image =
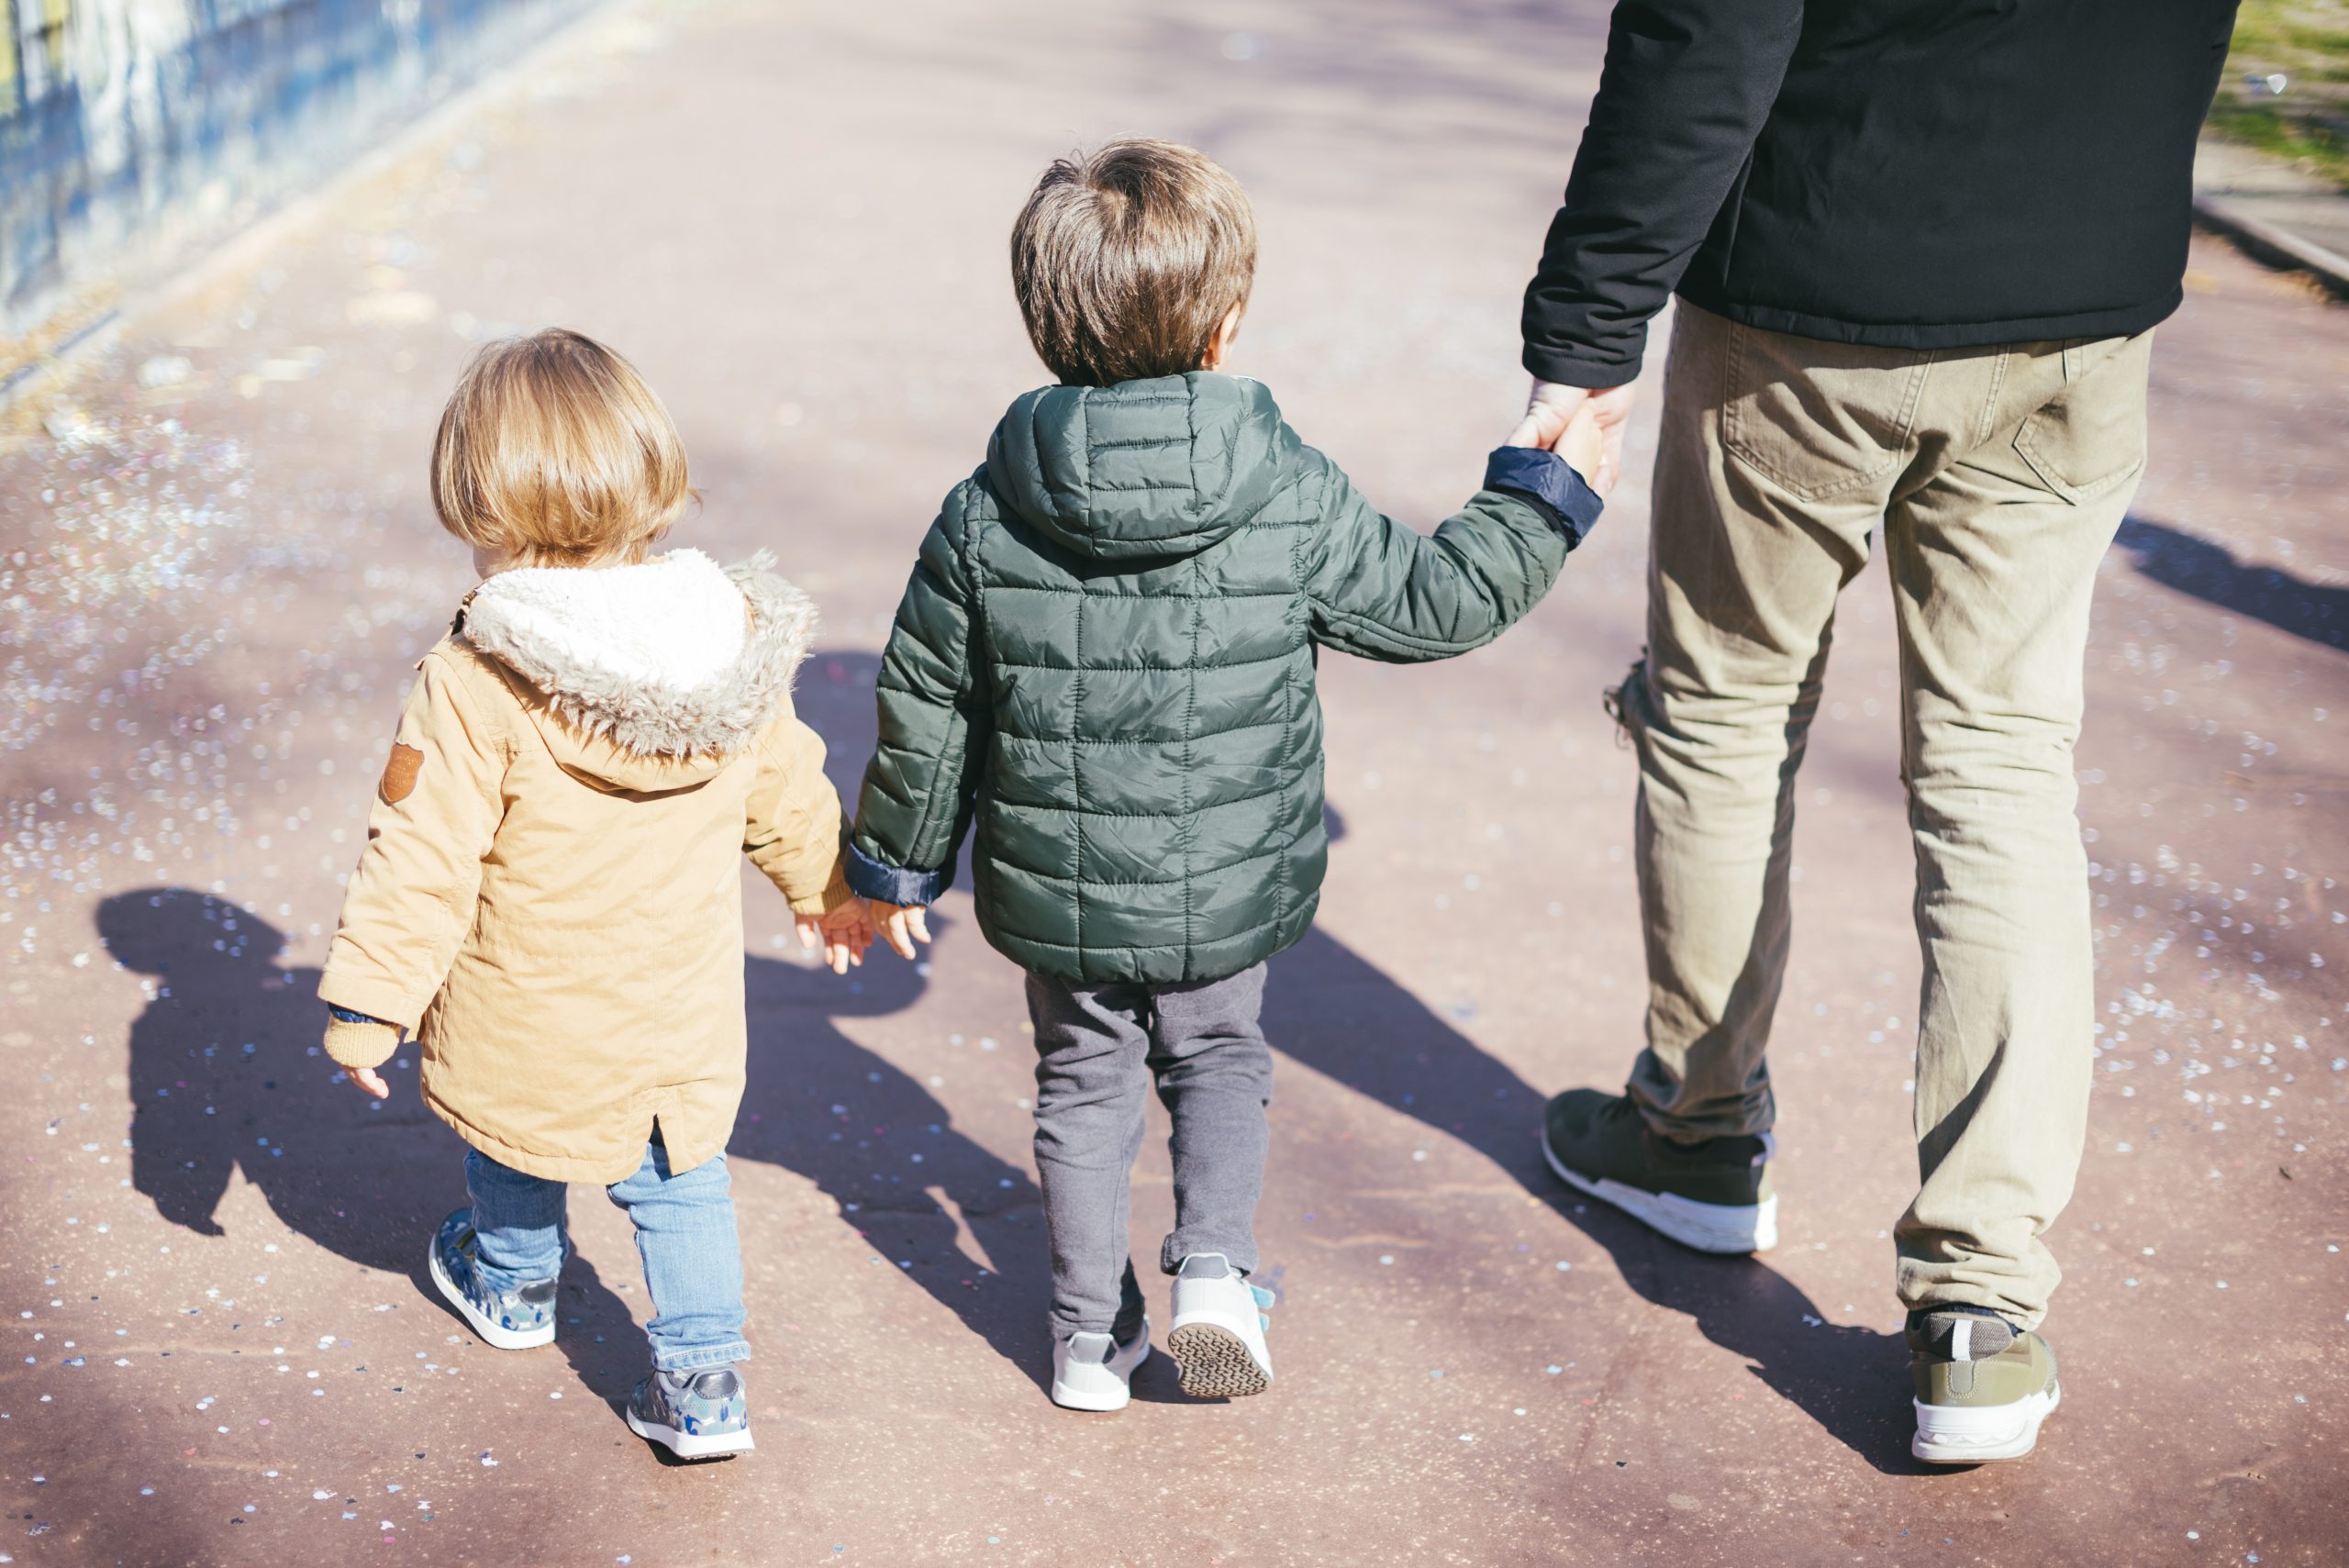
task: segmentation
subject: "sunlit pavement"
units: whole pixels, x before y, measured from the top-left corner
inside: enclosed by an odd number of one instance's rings
[[[2349,972],[2349,314],[2210,244],[2156,351],[2152,471],[2099,596],[2080,770],[2097,907],[2102,1029],[2089,1159],[2054,1240],[2068,1274],[2051,1321],[2066,1397],[2029,1462],[1935,1474],[1913,1466],[1887,1232],[1913,1181],[1908,1090],[1917,981],[1888,607],[1876,571],[1850,594],[1802,794],[1797,957],[1777,1033],[1785,1240],[1765,1262],[1698,1258],[1557,1190],[1533,1142],[1546,1093],[1620,1079],[1639,1040],[1642,973],[1628,850],[1633,772],[1598,699],[1639,648],[1645,500],[1634,479],[1533,619],[1488,652],[1420,671],[1324,662],[1338,844],[1319,931],[1275,967],[1275,1145],[1261,1226],[1280,1381],[1258,1400],[1192,1406],[1157,1360],[1122,1415],[1084,1418],[1047,1403],[1043,1254],[1027,1137],[1030,1062],[1017,981],[952,895],[931,967],[876,959],[847,984],[793,962],[779,897],[750,895],[751,1087],[732,1149],[749,1277],[757,1454],[715,1466],[660,1464],[610,1408],[640,1371],[644,1291],[621,1215],[583,1191],[556,1347],[507,1355],[476,1343],[420,1282],[429,1226],[462,1197],[456,1140],[417,1105],[410,1057],[383,1110],[329,1079],[312,987],[402,688],[469,580],[423,488],[431,419],[473,342],[517,326],[574,324],[634,355],[681,420],[707,508],[678,538],[727,557],[769,548],[828,617],[800,697],[850,787],[870,740],[870,675],[918,535],[1011,396],[1040,381],[1008,294],[1005,238],[1019,199],[1050,155],[1125,131],[1197,140],[1230,164],[1256,198],[1264,259],[1238,364],[1387,508],[1426,526],[1465,496],[1519,398],[1515,308],[1596,77],[1604,6],[913,5],[844,10],[733,0],[592,22],[439,130],[133,330],[0,451],[0,653],[6,660],[0,1261],[0,1563],[2325,1563],[2342,1550]],[[1137,1177],[1136,1255],[1152,1257],[1170,1210],[1163,1151]]]

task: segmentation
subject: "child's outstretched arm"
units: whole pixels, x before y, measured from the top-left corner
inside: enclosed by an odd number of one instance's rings
[[[407,699],[368,821],[367,840],[351,882],[319,985],[319,996],[330,1007],[324,1049],[367,1092],[381,1099],[388,1091],[373,1070],[393,1054],[403,1032],[413,1032],[473,923],[482,869],[502,811],[500,793],[511,745],[451,664],[438,655],[427,657]]]
[[[1603,504],[1568,463],[1551,451],[1532,447],[1502,447],[1488,461],[1484,486],[1467,506],[1427,537],[1376,512],[1327,459],[1308,450],[1305,459],[1320,466],[1325,526],[1315,533],[1307,578],[1315,640],[1364,657],[1390,662],[1421,662],[1451,657],[1485,645],[1530,611],[1551,586],[1568,554],[1594,525]]]
[[[824,773],[825,747],[820,738],[796,717],[787,703],[761,734],[756,744],[757,770],[748,801],[744,851],[788,900],[802,947],[821,950],[827,963],[837,974],[860,962],[872,940],[872,930],[862,900],[849,889],[842,873],[842,811],[839,797]]]
[[[897,951],[911,958],[914,940],[929,940],[921,912],[950,885],[961,842],[968,827],[987,742],[989,720],[974,650],[977,610],[962,552],[963,517],[959,490],[926,535],[894,624],[876,685],[879,729],[876,751],[865,773],[846,863],[849,884],[874,904],[884,936]]]

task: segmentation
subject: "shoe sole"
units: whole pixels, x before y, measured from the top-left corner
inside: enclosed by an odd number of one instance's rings
[[[429,1273],[440,1295],[462,1316],[477,1335],[492,1347],[510,1351],[539,1348],[551,1343],[555,1337],[555,1325],[551,1321],[540,1329],[519,1330],[509,1329],[492,1321],[474,1306],[446,1274],[439,1256],[436,1238],[428,1253]]]
[[[2061,1404],[2060,1382],[2051,1382],[2045,1390],[2010,1405],[1988,1407],[1934,1406],[1913,1400],[1918,1423],[1911,1447],[1912,1456],[1922,1462],[1939,1464],[1973,1464],[2023,1458],[2033,1451],[2041,1425]]]
[[[755,1445],[750,1429],[715,1434],[682,1432],[668,1426],[640,1419],[632,1409],[624,1412],[627,1426],[639,1437],[664,1447],[680,1459],[712,1458],[752,1451]]]
[[[1545,1128],[1541,1134],[1542,1154],[1553,1172],[1570,1185],[1618,1208],[1681,1245],[1709,1253],[1733,1255],[1769,1251],[1777,1244],[1777,1200],[1775,1195],[1755,1206],[1724,1206],[1706,1204],[1671,1195],[1651,1193],[1608,1178],[1588,1178],[1569,1167],[1552,1148]]]
[[[1273,1381],[1270,1373],[1258,1363],[1246,1342],[1234,1331],[1213,1322],[1179,1323],[1169,1331],[1165,1347],[1178,1367],[1181,1390],[1189,1396],[1205,1398],[1252,1396],[1265,1392]]]
[[[1122,1386],[1115,1390],[1094,1393],[1074,1389],[1055,1380],[1049,1396],[1056,1407],[1086,1413],[1112,1413],[1125,1408],[1130,1403],[1130,1388]]]

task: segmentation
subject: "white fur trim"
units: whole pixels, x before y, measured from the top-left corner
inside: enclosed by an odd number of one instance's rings
[[[696,550],[681,550],[642,563],[596,569],[528,568],[506,571],[487,580],[473,601],[469,625],[496,621],[509,637],[539,647],[547,657],[571,664],[586,679],[677,693],[693,690],[739,662],[748,628],[742,596],[713,560]]]
[[[541,689],[559,716],[590,733],[607,735],[625,750],[650,757],[739,751],[771,717],[813,639],[816,617],[813,602],[771,572],[772,558],[763,553],[727,570],[696,550],[680,550],[641,564],[594,569],[531,568],[503,572],[482,584],[468,603],[462,629],[468,641]]]

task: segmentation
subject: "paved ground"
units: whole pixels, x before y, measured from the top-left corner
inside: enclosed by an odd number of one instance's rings
[[[707,507],[686,539],[725,554],[772,547],[829,615],[803,700],[849,780],[868,744],[874,659],[918,534],[1009,396],[1038,381],[1006,288],[1003,235],[1035,169],[1075,142],[1141,129],[1209,146],[1252,185],[1265,253],[1241,364],[1392,510],[1426,522],[1462,498],[1514,406],[1514,306],[1596,75],[1601,7],[1402,5],[790,7],[727,0],[597,22],[443,131],[151,319],[0,453],[6,826],[1,840],[0,1298],[0,1563],[2312,1563],[2343,1562],[2349,910],[2349,316],[2207,244],[2156,358],[2154,469],[2099,601],[2081,780],[2097,881],[2103,1033],[2089,1162],[2057,1240],[2070,1275],[2050,1326],[2068,1367],[2066,1406],[2027,1465],[1925,1474],[1910,1464],[1887,1232],[1912,1180],[1907,1090],[1916,976],[1882,579],[1853,591],[1805,789],[1797,959],[1779,1037],[1786,1240],[1765,1262],[1702,1260],[1564,1197],[1539,1167],[1531,1127],[1547,1091],[1619,1080],[1638,1035],[1641,976],[1627,847],[1632,772],[1597,697],[1637,651],[1644,497],[1630,487],[1553,598],[1496,650],[1421,672],[1326,664],[1338,845],[1321,929],[1276,968],[1277,1135],[1263,1220],[1282,1382],[1262,1400],[1192,1407],[1156,1362],[1122,1416],[1073,1417],[1043,1398],[1042,1283],[1019,990],[953,896],[931,968],[877,962],[847,985],[789,961],[779,899],[751,899],[751,1087],[734,1147],[750,1278],[759,1454],[718,1467],[661,1465],[610,1411],[638,1371],[643,1292],[620,1216],[583,1193],[558,1348],[505,1356],[474,1343],[418,1283],[428,1227],[461,1196],[456,1144],[402,1084],[380,1112],[328,1079],[310,990],[400,689],[468,580],[423,495],[429,422],[472,340],[514,325],[573,322],[632,351],[681,417]],[[1138,1250],[1167,1223],[1165,1164],[1153,1151],[1138,1179]]]

